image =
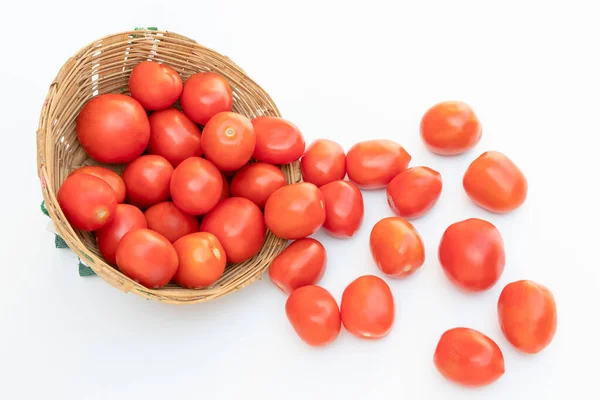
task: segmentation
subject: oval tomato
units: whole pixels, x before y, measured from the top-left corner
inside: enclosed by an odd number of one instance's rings
[[[173,279],[179,285],[184,288],[197,289],[209,286],[216,282],[223,275],[226,265],[226,256],[225,251],[216,236],[210,233],[204,232],[195,232],[182,237],[173,244],[178,256],[179,262],[179,266]]]
[[[261,208],[264,208],[266,201],[274,191],[286,185],[287,182],[283,172],[277,167],[269,163],[256,162],[248,165],[239,170],[234,176],[231,183],[231,192],[233,196],[247,198],[253,202]]]
[[[72,172],[72,174],[80,173],[84,173],[88,174],[93,175],[103,180],[110,185],[113,190],[115,191],[116,197],[118,203],[123,203],[125,199],[126,193],[126,188],[125,183],[120,175],[113,171],[107,168],[99,166],[85,166],[79,168]]]
[[[299,129],[292,123],[282,118],[269,116],[256,117],[251,121],[256,134],[256,146],[253,157],[258,161],[267,162],[273,164],[286,164],[298,160],[303,154],[305,150],[305,141],[303,136]]]
[[[214,164],[207,160],[199,157],[190,157],[179,164],[175,169],[172,176],[170,184],[170,192],[173,201],[178,208],[189,214],[196,215],[201,215],[207,213],[220,201],[223,190],[223,177],[221,173]]]
[[[118,204],[116,208],[115,217],[107,224],[95,232],[98,249],[107,263],[111,265],[116,265],[116,250],[120,241],[125,234],[135,229],[147,228],[147,222],[145,217],[141,210],[134,206],[127,204]]]
[[[206,124],[203,131],[201,140],[205,157],[221,170],[226,171],[234,171],[246,165],[251,158],[255,148],[256,142],[256,136],[252,125],[249,119],[240,114],[232,112],[221,112],[212,117]]]
[[[123,179],[125,182],[127,190],[127,202],[140,208],[144,209],[152,205],[168,200],[170,197],[170,181],[174,170],[171,164],[163,157],[156,155],[144,155],[131,162],[123,171]]]
[[[326,218],[323,227],[331,236],[338,238],[348,238],[353,236],[358,230],[362,224],[364,215],[364,203],[362,194],[359,188],[353,182],[340,180],[328,183],[320,187],[324,201],[326,213]]]
[[[331,140],[325,139],[317,139],[309,145],[301,159],[301,170],[304,181],[312,183],[319,187],[331,182],[339,180],[343,180],[346,175],[346,155],[341,145]]]
[[[320,281],[325,271],[327,260],[327,255],[324,246],[317,240],[310,238],[298,239],[292,243],[279,254],[275,258],[269,268],[269,276],[271,281],[286,294],[290,294],[294,290],[300,287],[308,285],[314,285]]]
[[[178,73],[173,68],[166,64],[150,61],[145,61],[138,64],[133,68],[128,82],[128,86],[132,97],[138,101],[146,110],[160,110],[165,109],[173,105],[182,93],[183,85],[182,79]]]
[[[210,72],[200,72],[192,75],[185,81],[180,99],[183,110],[188,117],[193,121],[204,126],[216,113],[232,110],[233,102],[232,90],[229,84],[221,75]]]
[[[375,139],[360,142],[351,147],[346,156],[346,166],[348,177],[362,189],[376,189],[385,187],[392,179],[401,172],[407,169],[412,157],[409,154],[402,146],[391,140]]]
[[[201,132],[197,125],[192,121],[183,113],[176,109],[166,109],[164,110],[155,112],[149,118],[151,129],[151,134],[148,149],[148,153],[162,156],[170,162],[174,168],[187,158],[195,156],[199,157],[203,155],[201,141]]]
[[[166,201],[154,205],[148,208],[144,214],[148,224],[148,228],[160,234],[166,238],[172,243],[184,236],[192,233],[198,231],[199,225],[198,221],[196,217],[181,210],[172,202]]]
[[[389,205],[393,212],[403,218],[410,219],[421,217],[434,207],[442,192],[442,179],[440,173],[430,168],[421,166],[409,168],[399,174],[391,180],[387,187],[387,200]]]

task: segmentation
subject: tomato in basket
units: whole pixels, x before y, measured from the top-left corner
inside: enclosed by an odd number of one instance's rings
[[[164,157],[156,155],[144,155],[129,163],[123,172],[123,178],[125,182],[127,190],[127,202],[140,208],[145,209],[152,205],[168,200],[170,197],[169,188],[171,177],[174,171],[173,167]]]
[[[115,192],[118,203],[122,203],[125,201],[126,193],[126,188],[125,183],[121,176],[115,172],[107,168],[100,166],[85,166],[79,168],[72,172],[72,174],[81,173],[86,173],[95,176],[104,180],[112,187]]]
[[[376,189],[385,187],[393,178],[401,172],[407,169],[412,157],[401,145],[391,140],[383,139],[373,139],[360,142],[351,147],[346,156],[346,166],[348,177],[362,189]]]
[[[200,72],[192,75],[185,81],[180,99],[180,102],[185,113],[191,120],[201,125],[205,125],[213,116],[221,112],[232,110],[233,102],[232,90],[228,82],[220,74],[209,72]]]
[[[197,289],[209,286],[217,281],[222,275],[226,266],[226,255],[224,250],[217,237],[211,233],[205,232],[195,232],[184,236],[179,239],[173,244],[178,256],[179,264],[177,271],[173,279],[177,284],[184,288]]]
[[[286,185],[286,179],[281,169],[274,165],[268,163],[256,162],[248,165],[239,170],[234,176],[231,183],[231,194],[234,196],[247,198],[253,202],[261,208],[263,208],[267,200],[274,191]]]
[[[271,282],[277,286],[280,290],[287,294],[300,287],[308,285],[313,285],[319,282],[325,272],[327,260],[327,255],[325,247],[318,241],[312,238],[303,238],[293,242],[276,257],[269,268],[269,275]]]
[[[144,214],[148,224],[148,228],[166,237],[169,241],[173,243],[180,238],[197,231],[199,227],[198,219],[193,215],[187,213],[180,209],[172,201],[166,201],[151,206],[146,210]]]
[[[132,205],[126,204],[118,204],[116,210],[115,217],[107,224],[95,232],[98,247],[100,252],[107,263],[112,265],[116,265],[116,250],[119,243],[123,236],[130,231],[136,229],[147,228],[148,224],[143,212],[138,208]]]
[[[300,159],[304,153],[306,145],[304,137],[296,125],[280,117],[266,116],[256,117],[251,121],[256,134],[256,146],[253,157],[257,160],[273,164],[286,164]]]
[[[341,145],[334,141],[327,139],[317,139],[309,145],[301,159],[301,170],[304,181],[312,183],[319,187],[331,182],[344,179],[346,175],[346,155]]]
[[[176,109],[168,109],[155,112],[149,117],[151,132],[148,148],[148,153],[163,156],[175,167],[180,164],[183,160],[193,156],[202,156],[201,132],[197,125],[192,121],[182,112]]]
[[[201,142],[205,158],[209,160],[222,171],[234,171],[239,169],[248,163],[252,157],[256,143],[256,136],[252,125],[249,119],[240,114],[232,112],[221,112],[212,117],[205,125],[202,133]]]
[[[173,201],[177,207],[189,214],[196,215],[203,215],[212,209],[220,200],[223,193],[223,176],[216,166],[208,160],[198,157],[190,157],[178,165],[174,171],[170,183],[170,193]]]
[[[169,65],[152,61],[145,61],[136,65],[133,69],[128,82],[131,95],[134,98],[147,110],[162,110],[172,106],[177,100],[181,94],[183,87],[182,77]]]

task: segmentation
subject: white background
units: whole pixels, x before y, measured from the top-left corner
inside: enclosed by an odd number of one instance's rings
[[[0,8],[0,22],[4,33],[0,52],[2,211],[0,314],[0,385],[4,398],[108,399],[227,398],[254,396],[263,399],[575,399],[597,397],[600,269],[598,258],[598,148],[600,97],[600,30],[593,1],[354,1],[213,0],[191,1],[5,2]],[[76,259],[69,250],[57,250],[38,206],[42,199],[36,174],[35,135],[40,109],[50,83],[65,60],[92,39],[138,26],[153,26],[181,33],[230,57],[272,95],[284,115],[301,128],[308,142],[323,136],[339,141],[347,150],[355,142],[370,138],[391,138],[403,144],[413,156],[413,165],[427,165],[442,172],[445,188],[436,209],[414,223],[425,241],[427,260],[421,271],[407,280],[388,281],[396,298],[397,318],[393,331],[383,341],[359,341],[343,330],[336,343],[325,349],[310,349],[296,337],[284,314],[285,297],[266,279],[224,299],[192,306],[169,306],[119,292],[97,277],[79,278]],[[505,239],[508,263],[499,283],[485,294],[461,294],[445,280],[435,255],[441,234],[450,223],[473,216],[488,219],[499,227]],[[519,355],[503,338],[496,320],[496,300],[504,284],[524,277],[548,285],[558,302],[559,328],[553,344],[537,356]],[[432,355],[440,334],[453,326],[469,326],[490,335],[503,348],[507,372],[496,384],[481,390],[465,390],[444,380],[433,367]],[[471,205],[461,186],[462,173],[473,158],[489,148],[507,153],[525,172],[531,185],[526,205],[508,216],[492,215]],[[484,136],[475,150],[458,157],[442,158],[426,152],[417,132],[420,118],[428,106],[447,98],[470,102],[484,125]],[[378,273],[368,253],[368,235],[375,221],[391,214],[381,190],[364,194],[367,207],[363,228],[349,241],[332,240],[318,233],[328,251],[329,263],[322,284],[339,300],[345,285],[361,274]]]

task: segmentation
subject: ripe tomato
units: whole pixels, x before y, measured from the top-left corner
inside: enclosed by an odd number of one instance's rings
[[[326,218],[323,227],[327,233],[336,238],[348,238],[353,236],[358,230],[362,224],[364,215],[364,203],[362,194],[360,190],[354,183],[344,180],[338,180],[326,184],[320,187],[324,201],[326,213]]]
[[[159,234],[148,229],[135,229],[125,234],[122,238],[117,247],[116,254],[116,259],[117,265],[121,272],[130,278],[144,286],[152,289],[161,287],[169,283],[177,271],[178,265],[178,255],[173,245],[166,238]]]
[[[173,201],[177,207],[189,214],[196,215],[201,215],[206,213],[212,209],[220,200],[223,190],[223,179],[222,175],[215,165],[205,159],[198,157],[190,157],[182,162],[175,168],[170,184],[170,191]]]
[[[437,104],[428,109],[422,118],[420,126],[420,134],[426,146],[431,152],[443,155],[454,155],[463,153],[472,148],[480,141],[482,134],[482,126],[474,112],[468,104],[458,101],[445,101]]]
[[[377,139],[360,142],[351,147],[346,156],[346,166],[348,177],[362,189],[376,189],[385,187],[394,177],[407,168],[412,158],[401,145],[391,140]]]
[[[333,296],[325,289],[319,286],[309,285],[294,290],[287,299],[285,308],[287,317],[296,333],[302,341],[311,346],[320,347],[328,345],[334,341],[338,336],[341,330],[341,323],[339,307]]]
[[[492,212],[501,213],[506,213],[518,208],[525,202],[528,190],[528,182],[521,170],[505,155],[496,151],[490,151],[484,153],[474,160],[467,169],[463,178],[463,186],[467,194],[475,204]]]
[[[447,379],[457,384],[468,387],[480,387],[489,385],[498,380],[505,373],[505,367],[503,353],[496,343],[490,338],[482,333],[473,329],[460,327],[450,329],[443,333],[439,340],[434,353],[434,363],[439,372]]]
[[[388,276],[396,278],[402,278],[410,275],[419,269],[424,264],[425,258],[424,245],[422,239],[417,231],[411,223],[404,219],[399,217],[388,217],[380,220],[373,227],[370,236],[370,249],[372,256],[380,270]]]
[[[183,113],[176,109],[166,109],[164,110],[155,112],[149,118],[151,129],[151,134],[148,149],[148,153],[162,156],[170,162],[174,168],[187,158],[195,156],[202,157],[201,132],[197,125],[192,121]]]
[[[231,183],[231,192],[233,196],[242,197],[249,199],[261,208],[264,208],[266,201],[274,191],[286,185],[286,179],[281,169],[271,164],[259,162],[255,162],[248,165],[239,170],[234,176]]]
[[[160,202],[168,200],[170,196],[169,188],[171,177],[174,171],[173,167],[164,157],[156,155],[144,155],[131,162],[123,171],[123,178],[125,182],[127,190],[127,201],[131,204],[143,209]]]
[[[114,218],[116,211],[117,201],[115,192],[107,182],[93,175],[80,173],[70,175],[62,184],[57,193],[57,201],[67,220],[75,230],[93,231],[99,229],[107,224]]]
[[[256,136],[252,125],[249,119],[240,114],[232,112],[221,112],[212,117],[206,124],[202,133],[201,141],[203,150],[206,158],[215,164],[220,170],[227,171],[234,171],[246,165],[251,158],[255,148],[256,142]]]
[[[118,204],[116,208],[115,217],[107,224],[95,232],[98,247],[100,252],[107,263],[111,265],[116,265],[116,250],[120,241],[125,234],[135,229],[148,228],[147,222],[141,210],[134,206],[127,204]]]
[[[173,244],[178,256],[179,262],[179,266],[173,279],[180,286],[186,288],[195,289],[207,287],[214,283],[222,276],[226,266],[226,255],[224,249],[215,235],[205,232],[195,232],[182,237]]]
[[[139,157],[147,147],[150,136],[150,125],[146,112],[139,102],[128,96],[121,94],[102,94],[94,97],[85,104],[78,116],[76,126],[76,131],[80,144],[93,159],[103,163],[127,163]]]
[[[128,82],[129,89],[132,97],[137,100],[146,110],[163,110],[173,105],[182,93],[183,85],[182,79],[178,73],[173,68],[168,65],[151,61],[145,61],[136,65],[133,69]]]
[[[72,172],[72,174],[80,173],[84,173],[88,174],[93,175],[103,180],[110,185],[113,190],[115,191],[116,197],[118,203],[123,203],[125,199],[126,193],[126,188],[125,183],[120,175],[113,171],[107,168],[99,166],[85,166],[79,168]]]
[[[307,182],[301,182],[284,186],[273,193],[266,202],[264,212],[264,216],[267,227],[271,230],[273,234],[283,239],[292,240],[303,238],[312,235],[325,223],[326,215],[323,196],[316,186]]]
[[[392,328],[395,318],[395,306],[393,294],[387,283],[380,278],[373,275],[364,275],[351,282],[346,288],[343,293],[341,303],[341,316],[344,327],[352,334],[357,337],[367,339],[379,339],[388,335]]]
[[[309,145],[301,159],[301,170],[304,181],[312,183],[319,187],[331,182],[339,180],[343,180],[346,175],[346,156],[344,150],[340,144],[331,140],[325,139],[318,139]]]
[[[440,173],[430,168],[420,166],[409,168],[402,172],[392,179],[387,187],[387,200],[393,212],[402,217],[407,219],[411,219],[420,217],[427,213],[436,203],[440,196],[442,191],[442,179]]]
[[[502,236],[496,227],[490,222],[475,218],[470,218],[452,224],[446,229],[439,244],[438,255],[443,271],[452,283],[463,290],[470,292],[477,292],[484,291],[492,287],[499,279],[504,270],[505,262],[505,251]]]
[[[204,125],[217,113],[232,110],[233,102],[232,90],[229,84],[223,77],[218,74],[210,72],[197,73],[189,77],[184,84],[180,100],[184,112],[190,119],[199,124]]]
[[[266,229],[263,216],[259,208],[249,200],[238,197],[232,197],[223,200],[204,216],[200,227],[200,231],[213,233],[216,236],[223,247],[227,256],[227,261],[233,263],[239,263],[248,260],[257,254],[262,247],[266,236]]]
[[[327,256],[324,246],[317,240],[310,238],[306,238],[296,240],[280,253],[273,261],[269,269],[269,276],[271,281],[286,294],[290,294],[294,290],[302,286],[311,285],[318,283],[324,274],[326,268]]]
[[[497,308],[499,321],[503,333],[507,339],[515,348],[524,353],[531,354],[539,353],[551,343],[557,330],[557,310],[554,296],[548,288],[538,283],[528,280],[519,280],[506,285],[499,296]]]
[[[144,214],[148,224],[148,228],[160,234],[166,238],[172,243],[184,236],[192,233],[198,231],[199,225],[198,221],[195,216],[187,213],[179,209],[173,202],[166,201],[154,205],[148,208]]]
[[[305,150],[305,141],[303,136],[299,129],[292,123],[282,118],[269,116],[256,117],[251,121],[256,134],[256,146],[253,157],[257,160],[273,164],[286,164],[300,159]]]

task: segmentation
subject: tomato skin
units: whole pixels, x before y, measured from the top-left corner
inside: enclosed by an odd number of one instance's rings
[[[261,208],[264,208],[266,201],[274,191],[286,185],[287,182],[284,173],[277,167],[271,164],[260,162],[256,162],[248,165],[239,170],[234,176],[231,183],[231,192],[233,196],[247,198],[253,202]]]
[[[129,163],[123,172],[123,179],[126,185],[127,191],[127,202],[140,208],[145,209],[152,205],[168,200],[170,197],[170,182],[174,169],[172,166],[164,157],[156,155],[144,155]]]
[[[439,372],[447,379],[457,384],[470,388],[487,386],[498,380],[505,372],[504,356],[498,345],[490,338],[484,334],[473,329],[462,327],[457,327],[448,330],[441,335],[434,353],[434,363]]]
[[[198,231],[199,225],[198,221],[196,217],[181,210],[172,201],[165,201],[154,205],[148,208],[144,214],[148,224],[148,228],[160,234],[166,238],[172,243],[184,236]]]
[[[448,279],[456,286],[467,292],[480,292],[491,288],[498,281],[504,270],[506,259],[503,239],[497,228],[490,222],[476,218],[470,218],[451,224],[445,231],[438,247],[438,257],[444,272]]]
[[[262,247],[266,236],[266,229],[263,216],[259,208],[253,203],[250,200],[238,197],[232,197],[223,200],[208,213],[204,217],[200,226],[200,231],[209,232],[215,235],[223,247],[227,257],[227,261],[233,263],[239,263],[248,260],[257,254]]]
[[[80,144],[91,157],[100,162],[110,164],[118,164],[127,163],[139,157],[147,147],[150,137],[150,124],[145,110],[134,98],[121,94],[102,94],[94,97],[84,105],[78,116],[76,124],[76,131]]]
[[[426,111],[422,118],[420,125],[420,131],[421,137],[429,151],[441,155],[455,155],[463,153],[473,148],[480,141],[482,134],[482,126],[475,113],[469,105],[460,101],[446,101],[434,105]]]
[[[168,65],[151,61],[145,61],[136,65],[133,69],[128,82],[128,86],[132,97],[138,101],[147,110],[162,110],[172,106],[182,93],[183,85],[182,79],[178,73],[173,68]]]
[[[390,207],[395,214],[406,219],[414,219],[422,216],[432,209],[437,202],[441,194],[443,186],[441,174],[431,168],[419,166],[409,168],[396,176],[391,180],[386,189],[387,195],[387,200]]]
[[[350,238],[356,233],[362,224],[364,217],[364,202],[362,194],[360,190],[354,183],[344,180],[338,180],[326,184],[320,187],[324,201],[326,213],[326,218],[323,227],[328,234],[337,238]]]
[[[400,145],[392,140],[378,139],[374,139],[360,142],[351,147],[346,156],[346,168],[349,179],[353,181],[360,189],[376,189],[385,187],[392,179],[402,171],[406,170],[412,158],[410,154]]]
[[[507,340],[518,350],[527,354],[537,354],[547,347],[552,341],[557,329],[557,311],[556,304],[553,294],[546,286],[530,280],[519,280],[507,284],[503,289],[499,297],[497,307],[499,322],[503,333]]]
[[[299,287],[317,284],[323,276],[325,272],[327,260],[327,254],[323,245],[317,240],[309,238],[295,240],[274,259],[269,269],[269,276],[271,281],[281,290],[285,293],[289,294]]]
[[[324,223],[326,218],[326,214],[323,197],[319,189],[313,184],[306,182],[301,182],[284,186],[273,193],[266,202],[264,210],[264,215],[266,224],[273,234],[283,239],[292,240],[303,238],[311,235],[317,231]]]
[[[495,151],[489,151],[483,153],[470,164],[463,177],[463,187],[470,199],[479,206],[489,211],[497,213],[508,213],[520,207],[526,201],[528,189],[528,182],[525,176],[515,163],[502,153]]]
[[[114,266],[116,265],[116,250],[120,241],[125,234],[135,229],[148,228],[146,219],[142,211],[137,207],[127,204],[118,204],[116,208],[115,217],[107,224],[95,232],[97,244],[100,252],[107,263]]]
[[[289,121],[279,117],[266,116],[262,116],[253,119],[251,122],[254,128],[256,135],[256,147],[253,156],[256,160],[278,165],[290,163],[299,160],[305,150],[306,144],[303,136],[298,127]]]
[[[84,173],[88,174],[93,175],[103,180],[108,183],[115,192],[117,201],[117,203],[123,203],[125,199],[126,193],[126,188],[125,183],[120,175],[113,171],[107,168],[99,166],[85,166],[77,169],[70,174]]]
[[[238,113],[230,112],[220,112],[212,117],[206,124],[203,131],[201,140],[204,153],[206,158],[212,162],[222,171],[234,171],[246,165],[251,158],[255,148],[256,142],[256,137],[253,126],[248,118]]]
[[[199,157],[203,155],[201,141],[201,132],[197,125],[183,113],[176,109],[167,109],[155,112],[149,117],[151,132],[148,148],[148,154],[153,154],[163,156],[175,167],[187,158],[195,156]]]
[[[179,164],[175,169],[172,176],[170,184],[170,192],[173,201],[178,208],[189,214],[196,215],[202,215],[208,212],[220,201],[223,191],[223,177],[221,173],[214,164],[207,160],[199,157],[190,157]]]
[[[204,232],[195,232],[184,236],[177,240],[173,245],[177,253],[179,262],[179,266],[173,278],[178,285],[185,288],[194,289],[204,288],[213,284],[222,276],[226,266],[226,258],[225,251],[216,236],[210,233]]]
[[[285,307],[287,317],[296,333],[304,343],[314,347],[322,347],[331,344],[338,336],[341,330],[341,321],[339,308],[337,303],[329,291],[319,286],[313,285],[307,285],[294,290],[287,299]]]
[[[334,141],[326,139],[318,139],[311,143],[307,148],[301,159],[300,163],[303,180],[314,184],[319,187],[334,181],[343,180],[346,175],[346,155],[341,145]]]
[[[193,121],[201,125],[205,125],[216,113],[232,110],[233,102],[232,90],[229,84],[221,75],[210,72],[195,73],[187,79],[184,84],[180,100],[184,113]]]

